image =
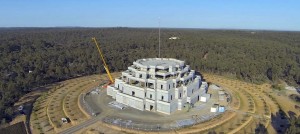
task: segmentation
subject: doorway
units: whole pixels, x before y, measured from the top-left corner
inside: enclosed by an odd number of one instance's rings
[[[153,109],[153,105],[150,105],[150,111],[154,110]]]

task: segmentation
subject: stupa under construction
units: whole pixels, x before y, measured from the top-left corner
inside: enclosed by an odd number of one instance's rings
[[[185,62],[180,60],[169,58],[149,58],[147,59],[140,59],[134,62],[133,61],[133,65],[129,66],[127,70],[123,72],[120,78],[115,79],[115,84],[107,87],[107,94],[113,98],[118,102],[140,110],[157,111],[166,114],[170,114],[177,110],[182,110],[186,104],[193,104],[200,100],[200,97],[206,94],[206,91],[208,87],[207,83],[203,81],[201,75],[196,75],[194,70],[191,70],[189,65],[185,65]]]

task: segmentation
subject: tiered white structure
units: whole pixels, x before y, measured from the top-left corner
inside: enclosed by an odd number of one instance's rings
[[[170,114],[177,110],[182,110],[186,103],[193,104],[200,100],[201,95],[205,94],[208,87],[207,83],[202,81],[201,76],[195,74],[195,70],[190,70],[190,66],[185,64],[185,62],[176,59],[168,58],[151,58],[147,59],[140,59],[134,62],[126,71],[122,72],[122,77],[115,79],[115,84],[107,87],[107,94],[113,98],[118,102],[140,110],[156,111],[161,113]]]

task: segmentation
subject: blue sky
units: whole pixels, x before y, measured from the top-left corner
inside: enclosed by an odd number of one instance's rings
[[[159,18],[161,22],[161,27],[188,28],[212,28],[216,29],[220,28],[233,29],[256,29],[279,30],[285,30],[300,31],[300,0],[210,0],[0,0],[0,27],[45,27],[68,26],[99,27],[114,27],[118,26],[129,27],[157,27]]]

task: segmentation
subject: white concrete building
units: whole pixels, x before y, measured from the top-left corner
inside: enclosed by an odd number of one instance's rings
[[[185,65],[184,61],[168,58],[151,58],[147,59],[140,59],[134,62],[126,71],[122,72],[122,77],[115,79],[115,84],[108,86],[107,90],[107,94],[111,96],[118,102],[140,110],[156,111],[162,113],[169,114],[177,110],[182,110],[185,104],[188,103],[193,104],[200,100],[201,95],[205,94],[208,87],[207,83],[202,81],[201,76],[195,74],[195,70],[190,70],[190,65]]]
[[[209,111],[213,112],[217,112],[219,107],[219,105],[218,104],[214,104],[211,108],[211,110]]]

